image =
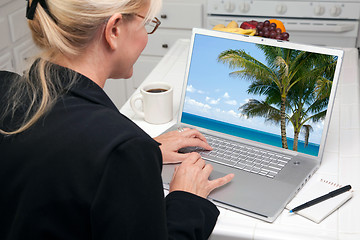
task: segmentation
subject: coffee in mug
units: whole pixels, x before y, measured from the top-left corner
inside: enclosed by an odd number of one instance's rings
[[[158,88],[156,89],[151,89],[147,90],[147,92],[152,93],[158,93],[165,92],[168,90],[166,89]]]
[[[161,124],[166,123],[172,120],[173,116],[173,91],[172,86],[167,83],[163,82],[155,82],[146,84],[140,88],[140,93],[134,95],[130,100],[130,104],[134,112],[140,116],[146,121],[153,124]],[[142,108],[141,110],[137,105],[136,107],[136,102],[141,102]]]

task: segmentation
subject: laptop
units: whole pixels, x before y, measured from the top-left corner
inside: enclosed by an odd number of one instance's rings
[[[198,151],[206,161],[212,165],[214,169],[209,179],[214,179],[233,172],[235,176],[230,183],[213,191],[207,198],[219,206],[269,222],[273,222],[289,202],[315,172],[321,164],[343,56],[342,50],[245,35],[202,29],[193,29],[177,123],[166,131],[187,127],[198,129],[207,139],[214,150],[208,151],[194,147],[181,149],[182,152]],[[165,188],[168,189],[175,166],[171,164],[163,166],[162,176]]]

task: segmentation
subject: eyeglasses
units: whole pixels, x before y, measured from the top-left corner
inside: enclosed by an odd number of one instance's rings
[[[157,29],[161,23],[161,22],[158,18],[154,17],[154,19],[150,20],[148,20],[145,24],[145,28],[148,34],[153,34]],[[138,14],[134,14],[137,16],[143,19],[145,19],[145,17]]]

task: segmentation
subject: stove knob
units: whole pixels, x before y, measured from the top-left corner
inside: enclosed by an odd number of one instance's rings
[[[334,17],[336,17],[340,15],[342,10],[340,6],[338,5],[333,6],[330,10],[330,15]]]
[[[229,12],[233,12],[235,10],[235,6],[234,3],[230,2],[232,1],[227,1],[224,5],[224,7],[225,11]]]
[[[276,13],[281,14],[285,14],[287,10],[287,6],[284,4],[278,4],[276,7]]]
[[[324,14],[325,10],[325,8],[321,5],[317,5],[316,7],[315,5],[314,13],[316,16],[320,16]]]
[[[250,4],[246,2],[242,2],[241,4],[240,2],[239,9],[242,13],[246,13],[249,12],[250,8]]]

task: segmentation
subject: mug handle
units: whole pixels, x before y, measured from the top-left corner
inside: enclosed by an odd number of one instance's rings
[[[144,118],[144,112],[138,108],[136,107],[135,103],[140,100],[142,103],[143,106],[143,98],[141,94],[137,94],[135,95],[130,99],[130,103],[131,107],[135,113]]]

